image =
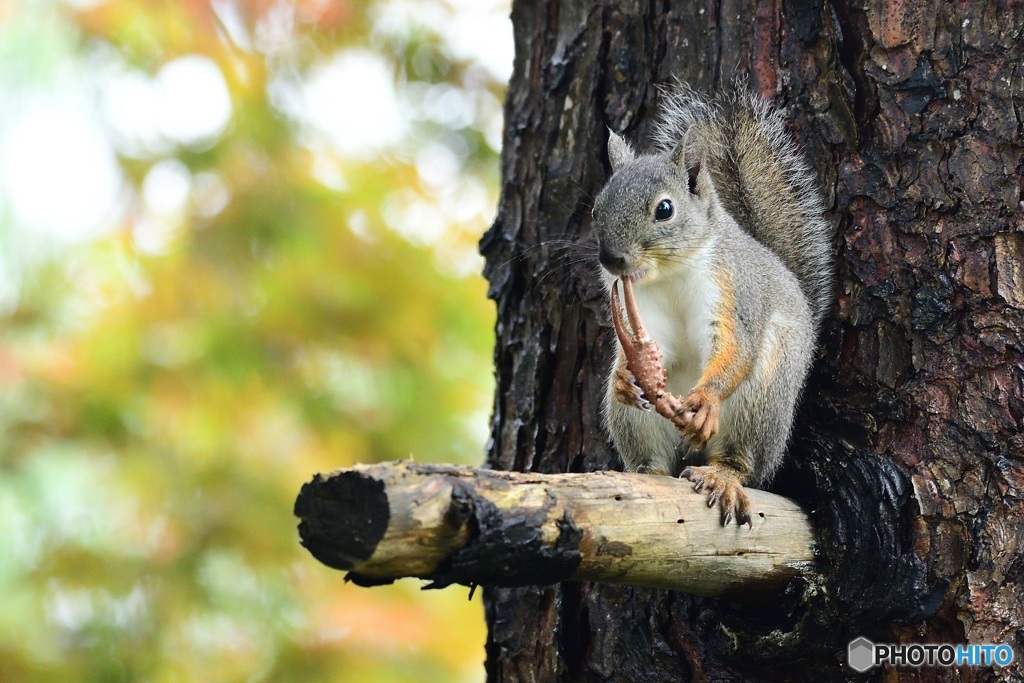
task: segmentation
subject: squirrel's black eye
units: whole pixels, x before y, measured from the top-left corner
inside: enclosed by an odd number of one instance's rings
[[[664,221],[670,219],[673,215],[674,210],[671,201],[664,199],[658,203],[655,210],[654,217],[656,221]]]

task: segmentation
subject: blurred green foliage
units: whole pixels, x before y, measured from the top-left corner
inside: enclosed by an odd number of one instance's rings
[[[406,458],[471,463],[480,462],[492,387],[490,364],[493,318],[475,246],[495,202],[501,78],[452,48],[434,24],[417,18],[426,6],[444,21],[459,9],[438,0],[409,12],[411,3],[114,0],[78,5],[18,3],[1,10],[0,76],[8,99],[44,86],[55,62],[68,61],[100,103],[117,77],[149,82],[176,58],[201,55],[219,68],[231,100],[229,122],[206,140],[132,139],[111,123],[110,135],[125,184],[112,225],[67,247],[40,245],[45,256],[28,258],[30,238],[0,206],[0,257],[19,266],[16,299],[0,323],[0,681],[448,681],[481,679],[484,634],[480,604],[459,590],[422,592],[415,581],[369,590],[343,584],[342,575],[318,564],[299,546],[291,503],[310,475],[359,462]],[[353,48],[380,59],[395,83],[403,131],[373,153],[346,154],[308,122],[295,102],[319,68]],[[151,205],[161,172],[186,188],[183,200],[162,213]],[[342,106],[374,108],[375,102],[342,100]]]

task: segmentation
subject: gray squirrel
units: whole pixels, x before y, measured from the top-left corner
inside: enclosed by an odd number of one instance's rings
[[[675,425],[649,409],[654,397],[643,395],[618,343],[619,359],[609,374],[605,404],[606,426],[627,470],[677,476],[693,481],[695,491],[709,491],[708,507],[720,506],[722,523],[751,524],[749,500],[742,486],[769,482],[784,456],[796,405],[812,360],[819,326],[832,300],[832,230],[823,217],[824,205],[813,178],[786,130],[784,117],[766,101],[740,86],[708,98],[683,85],[665,91],[666,101],[654,129],[652,154],[636,154],[622,137],[609,130],[608,155],[613,173],[595,200],[593,215],[604,282],[609,291],[619,279],[629,279],[650,337],[661,345],[669,390],[684,397]]]

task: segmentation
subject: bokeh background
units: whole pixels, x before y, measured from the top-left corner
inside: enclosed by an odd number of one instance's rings
[[[45,681],[477,681],[483,679],[484,631],[481,603],[459,587],[425,592],[417,580],[369,590],[342,583],[342,574],[319,565],[299,545],[291,505],[312,473],[363,462],[406,458],[475,464],[481,462],[492,391],[491,355],[493,316],[475,246],[495,207],[502,96],[513,52],[507,0],[74,0],[0,0],[0,682]]]

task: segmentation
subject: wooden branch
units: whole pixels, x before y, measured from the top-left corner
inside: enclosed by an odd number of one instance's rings
[[[294,506],[303,545],[323,564],[349,572],[347,578],[361,585],[388,583],[399,577],[416,576],[443,586],[453,583],[511,586],[576,581],[599,581],[671,589],[703,595],[754,601],[777,594],[792,577],[811,566],[813,537],[807,515],[790,499],[749,489],[754,527],[721,526],[718,510],[706,507],[706,495],[695,493],[689,483],[662,476],[618,473],[556,474],[518,473],[403,462],[355,467],[319,476],[303,486]]]

